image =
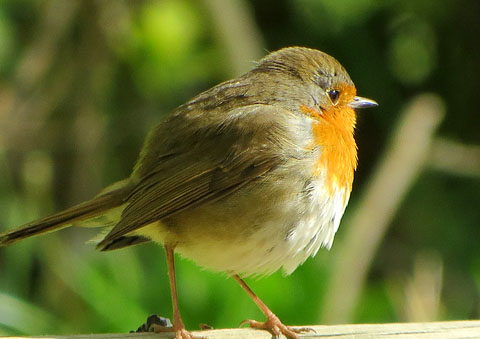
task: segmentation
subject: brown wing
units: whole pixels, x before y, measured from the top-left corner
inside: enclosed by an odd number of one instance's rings
[[[97,247],[104,250],[115,240],[151,223],[177,213],[226,196],[275,168],[282,162],[279,141],[287,137],[287,133],[278,123],[279,108],[267,105],[252,105],[235,109],[228,116],[224,115],[216,121],[212,120],[207,127],[200,119],[198,129],[189,117],[177,116],[161,125],[157,129],[146,144],[151,150],[143,153],[134,173],[133,180],[137,181],[136,186],[127,200],[128,205],[124,210],[120,221]],[[176,138],[173,140],[167,136],[173,131]],[[184,129],[176,129],[179,123],[183,123]],[[162,140],[162,134],[168,137]]]

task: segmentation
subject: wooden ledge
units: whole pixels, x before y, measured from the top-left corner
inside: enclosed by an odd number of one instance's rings
[[[317,333],[309,333],[301,335],[301,338],[353,338],[357,339],[368,338],[385,338],[389,339],[406,338],[480,338],[480,320],[472,320],[470,321],[450,321],[442,322],[408,323],[368,324],[307,326],[314,329]],[[273,338],[268,332],[246,328],[238,329],[224,329],[201,331],[193,331],[194,334],[212,339],[231,338],[269,339]],[[117,334],[90,334],[63,336],[43,336],[29,337],[28,338],[85,339],[114,339],[127,338],[156,339],[173,338],[172,334],[136,333],[128,334],[119,333]],[[18,339],[27,337],[3,337],[6,338],[14,338]]]

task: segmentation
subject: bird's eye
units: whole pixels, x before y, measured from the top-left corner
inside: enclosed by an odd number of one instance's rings
[[[333,105],[336,105],[338,103],[340,95],[340,91],[338,90],[328,90],[327,93]]]

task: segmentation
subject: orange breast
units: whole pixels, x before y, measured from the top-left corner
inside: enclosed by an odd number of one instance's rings
[[[352,188],[354,172],[357,165],[357,147],[354,138],[354,130],[356,122],[355,110],[346,105],[334,106],[328,110],[321,113],[314,109],[303,105],[299,108],[314,119],[312,130],[315,145],[321,147],[320,155],[315,164],[315,175],[326,174],[326,187],[332,194],[336,188],[345,188],[349,194]]]

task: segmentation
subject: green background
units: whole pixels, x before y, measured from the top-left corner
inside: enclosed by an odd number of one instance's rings
[[[347,68],[361,95],[378,100],[380,107],[360,112],[357,134],[360,161],[349,206],[331,251],[322,250],[287,278],[278,273],[266,278],[246,280],[285,323],[302,325],[329,322],[382,322],[469,319],[480,318],[480,94],[480,2],[476,0],[425,0],[405,1],[345,0],[197,1],[189,0],[127,1],[1,0],[0,13],[0,232],[90,198],[107,185],[128,176],[147,132],[162,116],[203,90],[248,70],[262,55],[285,46],[298,45],[320,49],[336,57]],[[73,228],[0,249],[0,335],[24,335],[124,332],[137,328],[152,313],[170,317],[171,309],[164,252],[160,246],[151,244],[109,253],[97,253],[86,241],[95,234],[95,230]],[[433,160],[425,165],[399,206],[370,264],[365,284],[349,316],[330,319],[325,305],[329,279],[335,270],[336,249],[352,225],[349,216],[356,210],[380,161],[405,106],[420,93],[435,92],[445,102],[446,114],[435,136],[458,146],[440,158],[459,160],[443,170]],[[206,271],[185,260],[178,260],[177,270],[181,311],[188,328],[196,329],[201,322],[217,327],[236,327],[245,318],[264,319],[262,314],[235,282],[226,275]]]

